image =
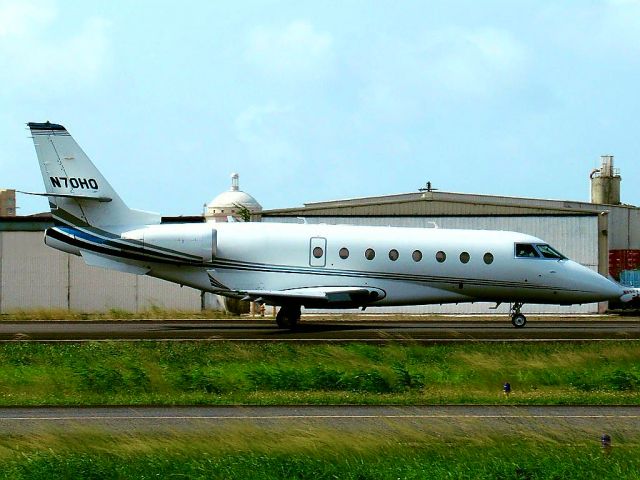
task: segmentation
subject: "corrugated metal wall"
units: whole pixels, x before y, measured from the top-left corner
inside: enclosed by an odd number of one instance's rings
[[[608,214],[609,220],[609,230],[608,234],[609,248],[613,250],[632,249],[640,249],[640,209],[636,208],[622,208],[611,206]]]
[[[5,313],[16,309],[59,308],[88,312],[118,309],[129,311],[142,311],[154,306],[162,308],[196,311],[201,309],[200,291],[150,277],[134,275],[87,266],[81,258],[55,250],[44,245],[42,232],[0,232],[0,312]]]
[[[597,271],[598,261],[598,230],[597,216],[507,216],[469,217],[304,217],[308,223],[342,224],[434,228],[434,223],[440,228],[500,230],[520,232],[540,237],[572,259]],[[508,305],[503,305],[497,310],[489,310],[486,303],[480,304],[440,305],[382,308],[369,308],[367,312],[431,313],[483,313],[508,312]],[[525,305],[522,312],[529,313],[598,313],[598,303],[581,305],[565,306],[543,305]],[[301,223],[301,219],[289,217],[264,217],[262,222],[276,222]]]

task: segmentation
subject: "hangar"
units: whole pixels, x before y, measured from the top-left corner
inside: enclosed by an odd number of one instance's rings
[[[640,263],[640,208],[620,203],[620,173],[613,165],[613,156],[601,156],[602,166],[591,172],[591,202],[505,197],[437,191],[428,183],[421,191],[404,194],[309,203],[302,207],[262,211],[262,222],[294,222],[415,227],[426,228],[483,229],[516,231],[540,237],[571,258],[601,273],[630,284],[638,282]],[[458,305],[399,307],[392,311],[411,313],[488,313],[487,305],[464,304]],[[538,313],[566,312],[577,313],[593,313],[606,310],[607,305],[590,304],[567,307],[540,305],[526,305],[527,312]],[[502,306],[500,311],[508,312],[508,307]]]
[[[237,173],[233,175],[231,188],[204,206],[204,213],[198,216],[165,218],[164,222],[226,221],[228,213],[245,220],[272,222],[295,222],[418,227],[512,230],[541,237],[571,258],[600,272],[635,286],[640,278],[640,208],[620,203],[620,174],[613,166],[613,156],[603,156],[601,167],[591,172],[592,202],[585,202],[492,196],[438,191],[428,184],[419,191],[404,194],[309,203],[301,207],[264,210],[254,198],[239,189]],[[87,266],[81,258],[46,247],[42,240],[44,230],[53,224],[49,213],[32,216],[0,215],[0,314],[18,309],[57,308],[81,311],[107,311],[112,309],[140,311],[154,307],[192,311],[225,308],[218,297],[149,277],[133,275]],[[381,311],[411,313],[489,313],[488,304],[461,304],[387,308]],[[528,313],[593,313],[606,310],[607,304],[565,306],[525,305]],[[509,307],[503,304],[498,311],[507,313]]]

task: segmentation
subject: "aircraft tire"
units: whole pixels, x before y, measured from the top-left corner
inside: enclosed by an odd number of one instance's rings
[[[521,314],[515,314],[517,315],[513,315],[511,320],[514,327],[519,328],[521,328],[525,326],[527,322],[525,315]]]
[[[276,322],[279,328],[284,329],[295,329],[300,318],[300,309],[295,307],[284,306],[281,307],[276,316]]]

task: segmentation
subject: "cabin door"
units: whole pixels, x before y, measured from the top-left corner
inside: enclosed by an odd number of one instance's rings
[[[326,267],[326,239],[321,237],[312,237],[310,241],[309,262],[310,266],[319,267]]]

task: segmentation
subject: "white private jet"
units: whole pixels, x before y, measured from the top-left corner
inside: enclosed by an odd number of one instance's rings
[[[626,288],[567,258],[541,239],[520,233],[500,231],[259,223],[211,223],[163,224],[159,215],[128,208],[63,126],[48,123],[29,123],[47,193],[36,193],[48,197],[55,225],[45,231],[45,244],[81,257],[90,265],[141,275],[148,275],[213,293],[280,307],[276,320],[281,328],[294,328],[301,316],[301,308],[365,308],[371,306],[386,306],[475,302],[511,303],[511,319],[514,326],[523,327],[527,319],[520,311],[524,302],[565,305],[613,300],[629,301],[639,295],[639,289]]]

